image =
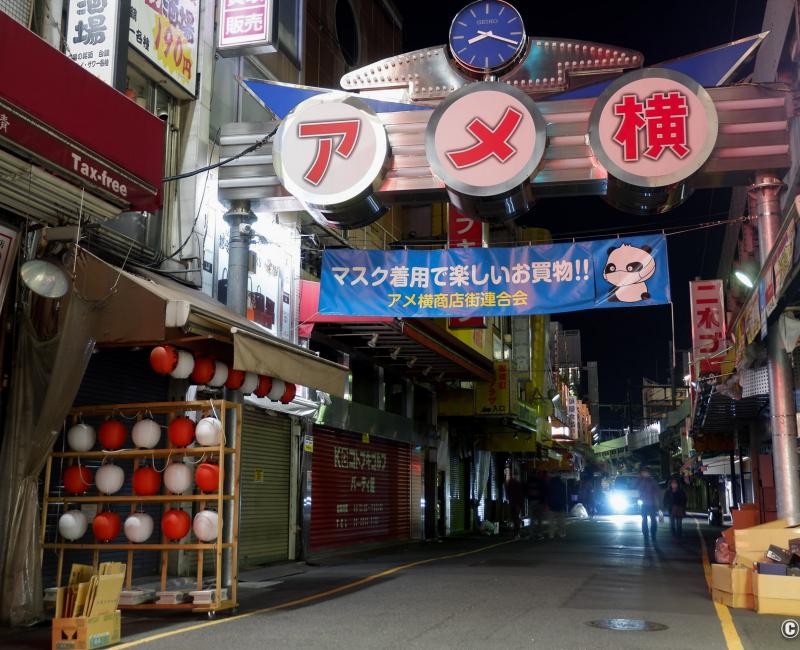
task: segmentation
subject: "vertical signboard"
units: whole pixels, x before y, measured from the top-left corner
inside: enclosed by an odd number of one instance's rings
[[[721,364],[725,360],[726,338],[726,327],[722,280],[690,281],[690,292],[694,370],[699,372],[699,376],[720,374]]]
[[[218,49],[222,56],[234,56],[242,54],[257,54],[277,51],[277,20],[276,11],[277,3],[273,0],[220,0],[219,7]]]
[[[496,362],[494,368],[495,379],[490,382],[478,382],[475,391],[475,412],[479,415],[505,415],[510,413],[510,399],[511,395],[510,388],[509,362]]]
[[[18,231],[2,225],[0,225],[0,312],[3,306],[7,289],[12,273],[14,261],[16,255],[18,238]],[[0,128],[2,123],[0,118]]]
[[[126,14],[129,10],[129,0],[70,0],[68,12],[66,44],[68,56],[82,67],[106,83],[119,89],[124,89],[125,77],[126,47],[124,49],[124,30],[127,29]]]
[[[482,247],[486,245],[486,226],[482,221],[468,217],[449,205],[448,210],[448,248],[465,248]],[[448,328],[453,329],[485,329],[487,325],[486,317],[473,317],[459,318],[448,318]]]

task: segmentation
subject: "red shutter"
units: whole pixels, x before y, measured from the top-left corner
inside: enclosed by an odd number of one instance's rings
[[[369,443],[363,443],[359,435],[315,429],[312,459],[312,492],[310,538],[309,543],[311,552],[374,542],[406,539],[410,538],[410,449],[408,445],[372,438]]]

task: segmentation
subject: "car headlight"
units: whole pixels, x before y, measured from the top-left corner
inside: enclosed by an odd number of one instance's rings
[[[628,509],[629,504],[628,499],[623,495],[618,493],[612,492],[610,495],[609,502],[612,509],[616,512],[623,512]]]

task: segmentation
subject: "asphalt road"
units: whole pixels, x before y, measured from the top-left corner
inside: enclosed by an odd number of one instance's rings
[[[601,517],[596,520],[570,523],[566,539],[538,542],[526,540],[512,541],[500,537],[451,540],[329,560],[319,566],[284,570],[295,575],[279,577],[280,573],[251,574],[249,586],[241,588],[239,617],[219,617],[211,622],[199,617],[155,615],[123,618],[124,647],[165,650],[299,648],[448,648],[615,649],[724,650],[729,647],[708,592],[702,564],[701,533],[710,540],[716,533],[687,520],[684,541],[670,540],[668,527],[661,526],[657,542],[645,544],[636,517]],[[800,647],[800,641],[785,641],[780,634],[781,617],[761,616],[743,610],[730,610],[743,648],[752,649]],[[659,631],[614,631],[592,628],[588,622],[610,618],[644,619],[667,627]],[[23,636],[0,636],[0,648],[46,648],[41,630],[30,630]]]

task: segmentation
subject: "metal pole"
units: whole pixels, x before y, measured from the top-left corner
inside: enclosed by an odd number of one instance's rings
[[[787,518],[794,523],[800,520],[800,477],[798,473],[797,430],[791,361],[782,344],[777,325],[773,324],[768,331],[768,353],[772,447],[778,517]],[[757,173],[754,184],[748,190],[750,214],[758,218],[760,260],[762,268],[776,241],[781,223],[780,193],[783,188],[783,182],[772,174]]]

